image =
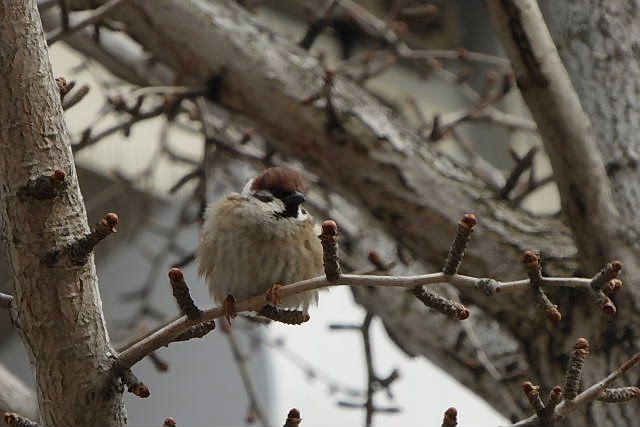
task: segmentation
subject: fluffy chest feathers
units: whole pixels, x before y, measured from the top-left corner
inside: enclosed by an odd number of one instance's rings
[[[287,284],[313,277],[322,274],[322,249],[311,217],[293,218],[280,217],[263,208],[259,201],[238,195],[230,195],[208,209],[206,214],[201,244],[198,253],[199,273],[205,277],[211,293],[219,303],[232,294],[238,300],[266,292],[273,284]],[[317,300],[317,293],[312,292],[290,297],[283,301],[283,305],[289,307],[300,307],[306,310],[310,304]]]

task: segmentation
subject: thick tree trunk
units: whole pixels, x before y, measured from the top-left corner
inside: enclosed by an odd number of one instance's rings
[[[0,203],[3,238],[7,249],[16,307],[13,320],[27,348],[37,383],[37,393],[42,423],[46,425],[122,425],[127,421],[121,392],[103,393],[111,377],[111,350],[104,320],[93,258],[81,266],[49,266],[42,262],[48,250],[70,243],[89,232],[83,200],[80,193],[57,87],[53,78],[46,45],[35,0],[1,0],[0,5],[0,146]],[[57,169],[66,172],[66,183],[55,196],[28,189],[45,183]]]
[[[468,249],[461,272],[500,279],[524,278],[520,257],[523,250],[540,250],[544,255],[546,275],[571,275],[577,268],[576,249],[568,229],[557,219],[536,217],[496,199],[495,195],[465,170],[421,143],[415,131],[356,85],[338,75],[331,93],[341,127],[331,128],[323,97],[309,106],[301,102],[322,91],[324,73],[319,63],[312,56],[267,30],[233,2],[208,2],[192,0],[170,0],[152,3],[132,0],[130,4],[115,11],[113,17],[125,23],[128,34],[159,60],[170,66],[182,83],[200,86],[216,80],[216,101],[249,117],[279,151],[300,161],[338,193],[368,212],[386,231],[424,263],[440,266],[462,213],[475,212],[480,220]],[[563,324],[554,328],[539,318],[526,294],[487,297],[465,288],[460,296],[502,326],[503,340],[490,341],[491,337],[484,337],[503,379],[497,380],[459,350],[457,337],[465,335],[458,323],[444,321],[411,305],[415,302],[401,291],[360,292],[359,301],[382,318],[392,338],[411,355],[424,354],[507,415],[521,415],[529,406],[522,404],[520,383],[527,378],[548,388],[563,381],[568,353],[579,336],[591,338],[594,353],[587,365],[585,385],[600,379],[630,354],[638,334],[628,322],[634,314],[628,297],[618,300],[620,311],[615,322],[608,322],[584,294],[566,288],[549,293],[563,312]],[[632,424],[633,405],[611,405],[593,404],[585,416],[572,416],[572,424]],[[595,251],[580,247],[591,258],[608,258],[606,242],[599,236]],[[519,400],[520,408],[515,408],[496,389],[506,389]],[[637,270],[636,262],[625,260],[632,271]],[[588,247],[589,232],[580,236]],[[572,170],[555,170],[558,175]],[[434,339],[434,329],[441,333]]]
[[[573,327],[570,332],[584,331],[607,355],[606,362],[589,367],[587,377],[595,380],[615,368],[629,353],[638,351],[638,321],[633,314],[640,310],[640,283],[638,230],[640,226],[635,214],[640,206],[638,194],[638,174],[633,154],[638,148],[638,137],[630,135],[631,129],[638,131],[637,99],[627,94],[639,92],[634,78],[640,69],[629,48],[639,41],[636,9],[628,2],[592,2],[590,9],[582,2],[579,6],[566,2],[555,2],[550,6],[556,13],[553,19],[561,18],[568,43],[564,50],[570,66],[569,70],[582,98],[578,99],[535,1],[531,0],[490,0],[489,4],[515,71],[519,87],[537,123],[550,157],[563,202],[563,211],[571,225],[581,255],[580,262],[584,272],[592,274],[607,259],[621,259],[625,266],[624,279],[627,285],[616,301],[621,314],[610,322],[595,321],[582,306],[576,306],[566,319]],[[589,410],[571,418],[573,423],[594,425],[632,425],[640,414],[639,405],[591,405]],[[629,375],[625,378],[630,385],[634,383],[636,375]],[[549,349],[541,346],[537,350],[547,354]],[[590,119],[594,121],[596,132],[589,124]],[[581,105],[586,105],[587,116]]]
[[[631,245],[638,254],[640,250],[640,221],[637,215],[640,204],[640,139],[637,132],[640,127],[640,64],[638,60],[640,53],[640,28],[639,23],[640,3],[636,0],[616,0],[604,2],[593,0],[576,3],[548,1],[542,3],[549,28],[584,109],[591,121],[605,165],[617,207],[621,215],[620,220],[626,231],[625,244]]]

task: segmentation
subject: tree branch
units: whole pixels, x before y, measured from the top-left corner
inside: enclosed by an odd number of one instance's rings
[[[457,303],[452,302],[423,289],[422,286],[446,283],[453,284],[460,288],[473,288],[487,296],[510,293],[534,288],[541,292],[543,286],[565,286],[590,290],[594,279],[578,278],[544,278],[539,271],[528,279],[509,282],[499,282],[493,279],[479,278],[450,273],[456,270],[461,260],[471,230],[464,230],[471,222],[474,226],[476,222],[475,216],[469,214],[464,216],[450,252],[445,263],[445,272],[413,276],[342,275],[333,278],[331,264],[325,266],[327,275],[297,282],[279,287],[277,297],[282,298],[316,289],[340,285],[357,286],[391,286],[412,289],[414,293],[425,305],[438,309],[443,313],[453,315],[461,321],[469,317],[469,311]],[[172,320],[126,346],[117,357],[119,365],[129,368],[160,347],[168,345],[188,329],[205,321],[210,321],[225,315],[225,310],[222,306],[198,312],[198,316],[182,316]],[[266,294],[234,302],[234,313],[247,311],[260,312],[271,300],[270,290]],[[324,221],[322,239],[326,232],[332,237],[337,236],[337,227],[334,221]],[[183,275],[175,267],[170,273],[172,282]],[[525,261],[530,258],[535,258],[535,263],[539,265],[539,258],[528,251],[525,255]],[[326,245],[325,252],[333,253],[333,245]],[[455,270],[450,270],[454,263]],[[455,262],[450,261],[455,258]]]
[[[564,213],[571,219],[569,223],[578,246],[581,261],[588,272],[593,271],[608,258],[613,257],[628,261],[636,260],[632,252],[619,243],[623,236],[622,231],[616,228],[618,214],[606,173],[589,120],[583,110],[550,36],[536,1],[532,0],[489,0],[489,5],[507,53],[513,65],[518,85],[537,124],[553,168],[560,193]],[[634,266],[633,277],[638,277]]]
[[[73,33],[83,29],[102,20],[116,8],[130,0],[112,0],[98,8],[88,17],[68,28],[68,22],[64,25],[65,21],[63,21],[63,26],[54,34],[47,38],[47,42],[49,46],[58,41]]]

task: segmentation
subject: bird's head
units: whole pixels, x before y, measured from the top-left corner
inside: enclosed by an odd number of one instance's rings
[[[277,218],[289,218],[293,219],[306,220],[308,216],[305,210],[299,207],[306,199],[307,186],[300,174],[290,169],[283,167],[273,167],[266,170],[256,177],[250,180],[245,186],[241,194],[248,198],[256,204],[264,211],[268,212]]]

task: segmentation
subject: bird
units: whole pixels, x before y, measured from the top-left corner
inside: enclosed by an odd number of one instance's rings
[[[288,323],[301,323],[309,319],[308,310],[318,302],[318,291],[310,291],[278,299],[277,292],[279,287],[323,274],[322,247],[318,238],[313,216],[300,206],[305,202],[308,187],[300,174],[286,167],[271,167],[247,182],[241,192],[226,195],[206,209],[197,257],[199,275],[204,277],[211,294],[215,301],[222,304],[228,320],[234,316],[233,302],[261,294],[274,295],[259,314]],[[291,313],[297,312],[302,314],[302,320],[288,321],[272,317],[275,308]]]

